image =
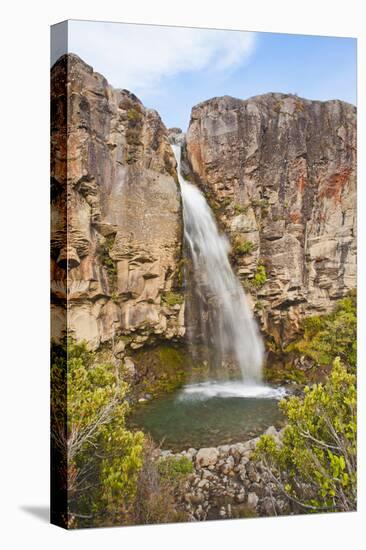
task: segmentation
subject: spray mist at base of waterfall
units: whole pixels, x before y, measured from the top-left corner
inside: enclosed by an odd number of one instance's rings
[[[223,382],[207,381],[201,383],[186,385],[176,399],[178,400],[195,399],[209,399],[214,397],[227,398],[237,397],[238,398],[244,398],[277,399],[279,400],[286,396],[288,392],[283,388],[274,388],[264,384],[248,383],[244,383],[241,381],[231,381]]]

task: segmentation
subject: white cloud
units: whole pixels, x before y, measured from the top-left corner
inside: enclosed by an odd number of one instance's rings
[[[198,72],[203,70],[226,71],[232,69],[248,60],[255,48],[255,34],[248,32],[211,30],[111,23],[76,21],[70,21],[68,50],[78,55],[106,77],[111,84],[116,87],[126,88],[137,93],[143,91],[151,91],[157,88],[162,78],[190,71]]]

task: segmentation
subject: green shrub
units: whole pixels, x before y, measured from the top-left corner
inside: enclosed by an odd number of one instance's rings
[[[234,242],[233,250],[233,254],[237,256],[242,256],[251,253],[254,247],[254,243],[248,240],[244,240],[246,241],[239,241],[235,243]]]
[[[184,299],[183,295],[179,293],[171,291],[168,291],[163,294],[162,299],[167,305],[172,307],[172,306],[183,303]]]
[[[117,275],[117,271],[116,262],[111,258],[110,254],[115,242],[115,234],[110,236],[106,237],[98,244],[97,251],[98,258],[100,263],[107,270],[108,278],[112,292],[116,282]]]
[[[315,511],[347,511],[356,509],[356,381],[355,374],[349,373],[338,357],[335,359],[329,379],[325,384],[319,384],[306,388],[304,397],[291,397],[281,402],[280,406],[287,418],[288,423],[284,432],[281,446],[271,436],[265,435],[261,437],[255,451],[255,459],[260,460],[271,480],[275,482],[279,491],[287,497],[296,510]]]
[[[261,287],[265,284],[267,280],[267,276],[265,268],[266,267],[262,264],[258,264],[256,272],[252,281],[253,286],[257,288]]]
[[[66,345],[53,347],[51,373],[52,390],[51,403],[52,433],[53,444],[67,459],[67,485],[69,517],[68,522],[69,526],[81,526],[123,524],[135,497],[137,477],[142,464],[142,453],[143,433],[128,431],[125,426],[125,417],[128,411],[128,405],[125,398],[128,387],[120,378],[115,366],[107,363],[97,363],[95,354],[87,350],[86,344],[69,342],[65,353]],[[64,417],[65,403],[67,407],[67,416],[65,424],[59,420]]]
[[[141,112],[134,108],[130,108],[127,112],[127,118],[129,122],[139,122],[142,120],[143,116]]]
[[[184,477],[193,472],[193,466],[192,462],[189,458],[185,456],[178,457],[169,457],[162,459],[158,462],[158,469],[159,473],[163,478],[173,482],[179,481]]]
[[[303,325],[303,336],[298,340],[287,347],[286,351],[295,351],[312,359],[319,365],[330,365],[336,356],[340,356],[343,362],[345,363],[352,369],[356,368],[357,352],[357,313],[356,292],[352,291],[349,295],[338,301],[333,312],[327,315],[310,317],[304,320]]]
[[[244,206],[243,206],[239,204],[234,204],[234,210],[235,214],[245,214],[247,211],[249,207],[248,205]]]

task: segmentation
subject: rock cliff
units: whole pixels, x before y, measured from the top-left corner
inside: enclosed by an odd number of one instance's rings
[[[341,101],[310,101],[291,95],[273,93],[251,98],[245,101],[226,96],[205,101],[192,109],[191,119],[186,138],[186,158],[190,167],[186,174],[204,190],[223,230],[230,236],[232,247],[232,259],[238,274],[253,300],[253,305],[264,330],[284,345],[293,337],[303,316],[324,313],[331,309],[334,301],[356,286],[356,107]]]
[[[113,89],[104,78],[75,55],[70,54],[59,59],[51,70],[51,207],[52,211],[51,244],[52,334],[57,341],[67,329],[78,340],[86,339],[94,350],[101,343],[112,339],[123,349],[126,337],[133,349],[159,338],[168,339],[180,338],[184,333],[184,304],[180,293],[181,221],[181,201],[177,182],[174,156],[168,141],[166,129],[156,111],[145,108],[136,96],[125,90]]]
[[[51,206],[52,210],[51,247],[52,333],[57,341],[67,329],[78,340],[86,339],[94,350],[103,342],[112,341],[117,352],[128,342],[132,350],[160,340],[182,340],[185,334],[184,303],[182,289],[182,212],[175,160],[169,143],[168,132],[156,111],[146,108],[136,96],[126,90],[113,89],[104,78],[74,54],[59,59],[51,70]],[[223,231],[229,236],[232,246],[231,259],[264,330],[283,346],[294,337],[303,316],[328,312],[334,301],[356,286],[356,108],[338,100],[324,102],[307,100],[294,96],[274,93],[243,100],[228,97],[214,98],[194,106],[186,139],[183,163],[187,177],[194,180],[204,191]],[[170,136],[178,134],[180,129],[173,129]]]

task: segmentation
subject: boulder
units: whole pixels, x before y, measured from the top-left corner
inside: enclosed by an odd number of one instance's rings
[[[196,459],[196,464],[200,467],[210,467],[214,466],[217,462],[219,456],[219,452],[217,448],[202,448],[197,452]]]

